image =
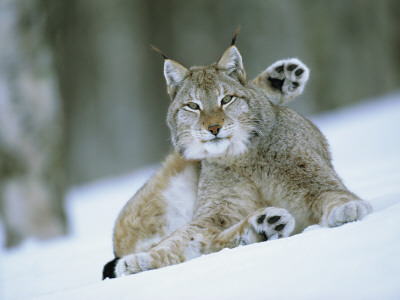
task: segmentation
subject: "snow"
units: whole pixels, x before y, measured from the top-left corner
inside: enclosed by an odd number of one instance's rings
[[[68,193],[66,206],[70,221],[71,235],[47,242],[29,240],[16,249],[0,251],[0,299],[241,299],[254,297],[264,299],[400,299],[400,135],[400,92],[353,107],[312,118],[328,138],[334,158],[334,165],[350,190],[372,203],[374,212],[363,220],[335,228],[325,228],[315,225],[308,228],[303,233],[288,238],[223,250],[217,253],[202,256],[182,264],[111,280],[101,281],[102,266],[113,258],[111,239],[113,224],[121,208],[131,195],[141,186],[158,166],[151,166],[128,175],[73,188]]]

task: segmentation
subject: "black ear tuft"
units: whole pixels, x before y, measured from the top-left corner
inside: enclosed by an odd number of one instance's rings
[[[103,269],[103,280],[107,278],[109,278],[111,279],[116,277],[115,271],[115,267],[119,259],[120,258],[116,258],[106,264]]]
[[[240,30],[241,26],[239,25],[235,32],[234,37],[232,39],[231,46],[235,45],[236,40]]]
[[[150,45],[152,49],[160,54],[164,59],[165,60],[169,58],[159,49],[153,45],[152,44]]]

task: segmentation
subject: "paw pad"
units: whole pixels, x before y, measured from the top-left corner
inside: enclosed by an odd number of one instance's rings
[[[283,72],[284,68],[283,66],[283,65],[276,68],[275,69],[276,72],[279,73]]]
[[[269,238],[266,232],[265,231],[261,231],[263,232],[260,232],[261,238],[262,236],[262,241],[268,241]]]
[[[258,224],[262,224],[264,221],[266,217],[266,215],[264,214],[262,215],[261,215],[257,218],[257,222]]]
[[[276,62],[265,71],[269,74],[266,77],[271,88],[285,96],[291,99],[302,92],[307,81],[309,76],[309,70],[302,62],[297,59],[288,59]]]
[[[256,241],[265,241],[282,237],[286,237],[290,235],[294,228],[295,222],[294,218],[290,214],[287,210],[281,208],[270,207],[258,210],[250,220],[257,237],[255,237]]]
[[[274,78],[269,77],[268,80],[273,88],[277,90],[282,90],[282,85],[283,87],[284,80],[282,80]]]
[[[281,217],[279,216],[275,216],[268,218],[267,222],[270,224],[273,224],[280,220]]]

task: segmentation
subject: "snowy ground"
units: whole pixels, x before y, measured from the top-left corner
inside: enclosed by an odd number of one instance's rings
[[[396,93],[359,106],[317,117],[313,119],[329,139],[336,169],[351,190],[372,203],[375,212],[361,221],[330,229],[312,226],[303,233],[289,238],[225,250],[178,265],[112,280],[100,281],[103,264],[112,258],[111,234],[114,220],[122,206],[153,172],[154,166],[129,175],[71,189],[68,194],[67,209],[70,218],[71,232],[70,236],[48,242],[28,241],[16,249],[0,252],[0,299],[212,299],[337,299],[400,299],[400,93]]]

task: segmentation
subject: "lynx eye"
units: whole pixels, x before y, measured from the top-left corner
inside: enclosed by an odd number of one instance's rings
[[[232,101],[233,97],[233,96],[228,95],[226,96],[223,98],[222,97],[221,104],[224,105],[225,105]]]
[[[199,110],[200,108],[200,107],[197,103],[191,102],[190,101],[187,105],[190,109],[195,110]]]

